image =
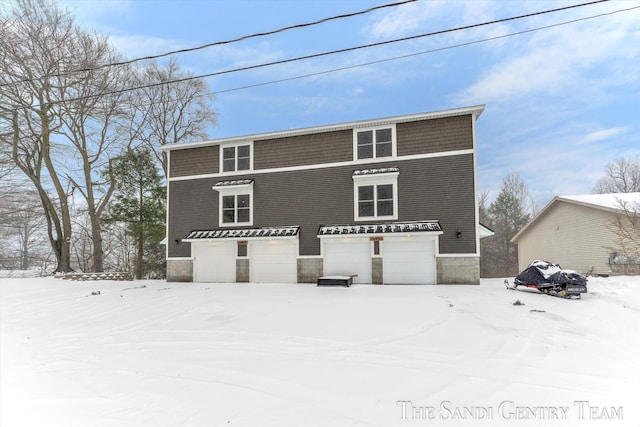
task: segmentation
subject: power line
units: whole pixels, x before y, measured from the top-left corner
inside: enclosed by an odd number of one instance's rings
[[[66,76],[72,74],[80,72],[88,72],[110,67],[126,65],[142,61],[160,58],[170,56],[175,54],[192,52],[215,46],[230,44],[254,38],[266,36],[284,32],[289,30],[308,27],[335,20],[347,18],[365,14],[378,10],[386,8],[394,7],[418,1],[419,0],[405,0],[398,2],[372,7],[362,11],[343,14],[321,19],[316,21],[288,26],[265,32],[251,34],[228,40],[209,43],[200,46],[170,51],[160,54],[140,57],[129,60],[98,65],[99,66],[81,68],[45,76],[49,78]],[[0,87],[6,86],[12,84],[30,82],[39,78],[30,78],[8,83],[0,84]]]
[[[107,95],[113,95],[136,90],[160,86],[228,74],[271,66],[278,65],[347,52],[368,48],[375,47],[432,36],[438,35],[490,25],[522,19],[557,12],[607,2],[611,0],[597,0],[591,2],[557,8],[506,18],[505,18],[443,30],[374,43],[324,52],[276,61],[215,72],[154,83],[104,92],[72,98],[65,99],[64,101],[73,101]],[[54,104],[62,102],[62,101],[53,101],[48,104]]]
[[[257,83],[233,88],[214,91],[199,96],[214,95],[247,89],[295,80],[338,72],[402,59],[463,47],[495,40],[534,32],[579,22],[628,11],[635,9],[640,9],[640,5],[634,7],[608,12],[549,25],[492,37],[424,51],[388,58],[327,70],[265,82]]]

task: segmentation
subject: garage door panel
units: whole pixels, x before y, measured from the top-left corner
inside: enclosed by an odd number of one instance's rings
[[[368,240],[350,241],[324,241],[323,246],[324,270],[324,276],[352,274],[358,274],[353,279],[353,283],[372,283],[371,258],[371,244]]]
[[[288,240],[286,241],[256,241],[250,243],[250,255],[251,276],[250,281],[258,283],[297,283],[297,257],[298,251],[296,242]]]
[[[213,243],[193,244],[192,248],[194,259],[194,282],[228,283],[232,283],[236,281],[235,242],[232,244],[228,242],[222,242],[218,243]]]
[[[406,239],[385,239],[383,246],[383,280],[385,284],[435,284],[435,246],[433,240],[417,240],[408,238]]]

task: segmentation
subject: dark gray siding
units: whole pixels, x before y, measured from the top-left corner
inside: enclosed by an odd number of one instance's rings
[[[178,177],[202,174],[213,174],[219,172],[219,145],[187,149],[173,150],[170,154],[170,177]]]
[[[468,149],[473,148],[473,140],[472,115],[460,116],[396,124],[396,131],[398,144],[396,153],[401,156]]]
[[[425,159],[409,160],[351,166],[238,176],[254,179],[254,226],[271,226],[300,225],[300,255],[320,255],[320,243],[316,236],[319,224],[354,224],[353,187],[352,173],[356,169],[374,167],[397,166],[401,172],[398,179],[399,205],[399,221],[420,220],[440,220],[445,233],[440,238],[440,253],[475,253],[475,212],[473,155],[462,155]],[[218,193],[212,190],[212,186],[222,178],[170,182],[169,239],[169,257],[191,256],[188,243],[176,243],[175,239],[183,237],[191,230],[218,228]],[[456,237],[457,231],[461,231],[461,238]]]
[[[349,161],[353,160],[353,130],[347,130],[266,140],[260,140],[254,141],[254,170],[309,165],[323,163],[331,163]]]
[[[176,240],[185,237],[189,231],[197,229],[209,229],[218,227],[218,193],[212,190],[213,185],[218,182],[218,178],[203,179],[180,181],[170,181],[169,186],[168,239],[169,257],[191,257],[190,243],[177,243]]]
[[[343,130],[330,132],[254,141],[254,170],[313,165],[317,164],[353,161],[353,130]],[[425,120],[397,124],[397,155],[402,156],[468,149],[473,148],[473,140],[472,115]],[[170,177],[178,177],[219,173],[219,145],[171,151]]]

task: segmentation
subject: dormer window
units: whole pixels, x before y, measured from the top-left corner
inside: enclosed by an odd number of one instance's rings
[[[387,157],[391,157],[395,155],[395,127],[383,127],[372,129],[358,129],[354,130],[354,155],[357,160],[371,159]]]

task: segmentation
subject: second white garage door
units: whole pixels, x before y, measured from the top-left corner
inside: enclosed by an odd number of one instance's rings
[[[372,283],[372,275],[371,243],[368,239],[346,240],[339,239],[335,240],[327,240],[323,242],[324,272],[324,276],[355,274],[358,276],[353,278],[353,283]]]
[[[434,240],[426,239],[398,238],[386,238],[383,242],[383,280],[384,284],[435,284],[435,247]]]
[[[251,270],[250,281],[257,283],[297,283],[297,258],[298,252],[297,245],[295,240],[269,240],[267,241],[253,241],[249,243],[250,266]]]

